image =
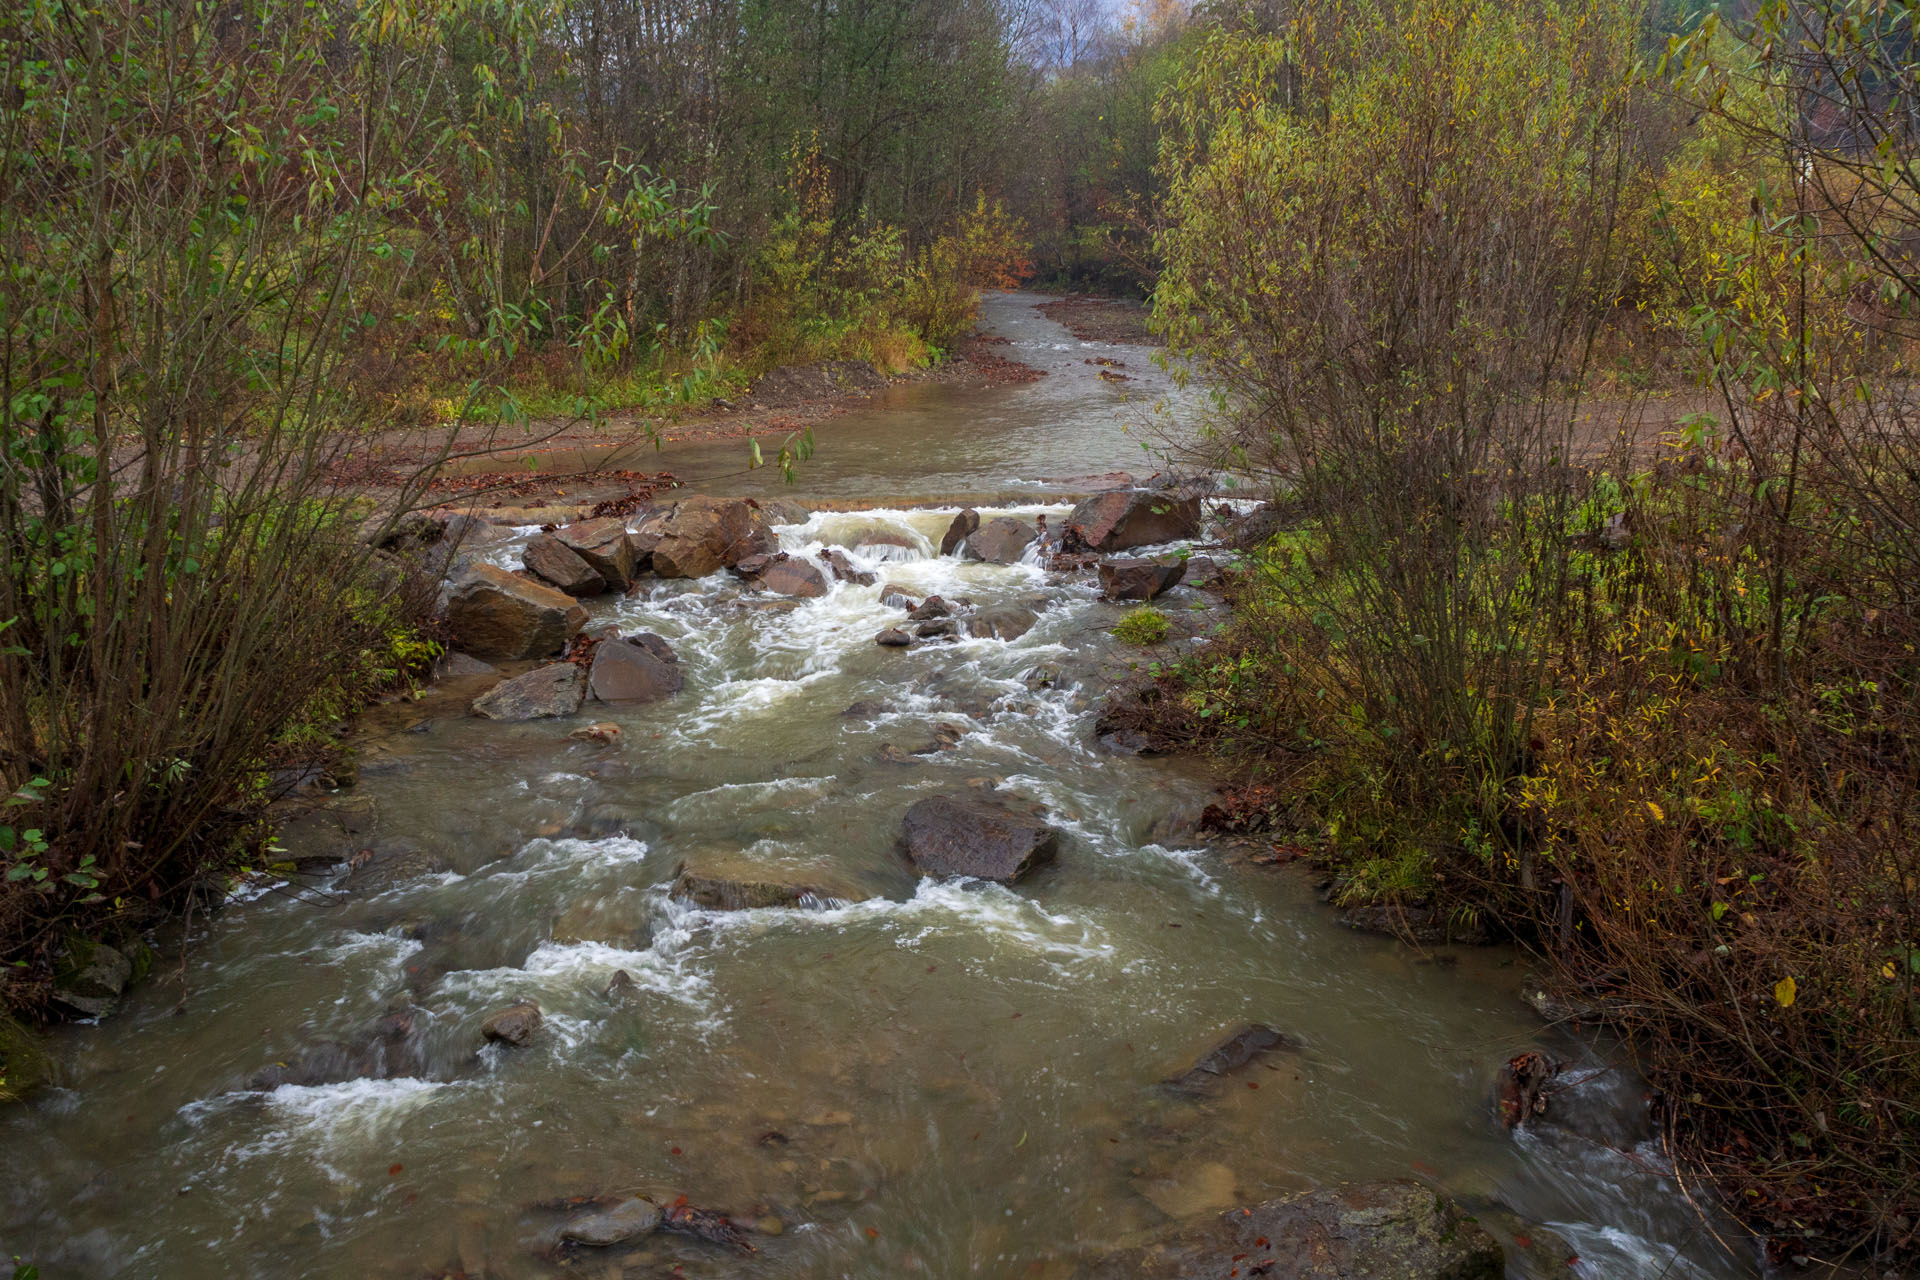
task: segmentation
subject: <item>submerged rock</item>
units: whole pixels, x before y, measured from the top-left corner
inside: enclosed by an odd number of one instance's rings
[[[1208,1092],[1228,1077],[1270,1051],[1298,1051],[1302,1046],[1296,1039],[1263,1024],[1250,1024],[1231,1033],[1189,1067],[1162,1080],[1164,1087],[1179,1093],[1196,1094]]]
[[[969,637],[991,637],[1009,641],[1019,638],[1032,628],[1039,617],[1034,610],[1020,605],[996,605],[985,607],[963,620],[963,630]]]
[[[1120,489],[1094,494],[1077,505],[1065,520],[1068,543],[1098,552],[1111,552],[1194,537],[1200,533],[1202,513],[1200,497],[1170,489]]]
[[[1035,541],[1037,534],[1034,527],[1012,517],[996,517],[983,525],[965,540],[963,551],[966,559],[1001,564],[1011,564],[1020,560],[1027,547]]]
[[[603,1247],[625,1242],[655,1232],[662,1220],[660,1208],[642,1197],[632,1197],[621,1201],[609,1208],[579,1216],[569,1221],[561,1230],[562,1240],[590,1246]]]
[[[503,682],[474,700],[470,708],[475,715],[499,721],[518,721],[569,716],[578,711],[584,698],[586,681],[579,667],[565,662],[550,664]]]
[[[558,652],[586,623],[586,612],[574,599],[559,591],[484,563],[471,568],[454,587],[447,606],[447,622],[460,650],[487,661],[508,661],[542,657]]]
[[[324,1041],[312,1043],[255,1073],[246,1083],[249,1090],[270,1091],[283,1085],[310,1086],[359,1079],[384,1079],[422,1075],[428,1070],[418,1025],[424,1015],[409,1007],[383,1016],[371,1029],[348,1042]]]
[[[594,697],[601,702],[614,705],[651,703],[670,696],[684,688],[685,677],[675,654],[665,640],[650,633],[641,633],[634,636],[605,639],[595,647],[588,680],[589,687]]]
[[[484,1020],[481,1027],[483,1038],[488,1042],[498,1042],[516,1046],[526,1045],[541,1027],[543,1020],[538,1004],[526,1001],[496,1011]]]
[[[1154,558],[1125,558],[1106,561],[1098,566],[1098,576],[1102,597],[1109,600],[1151,600],[1183,581],[1187,566],[1186,562],[1176,557]]]
[[[1504,1251],[1495,1239],[1451,1202],[1413,1181],[1388,1181],[1313,1192],[1262,1203],[1171,1228],[1149,1244],[1114,1250],[1086,1261],[1074,1273],[1081,1280],[1226,1280],[1231,1276],[1261,1276],[1271,1280],[1347,1280],[1351,1277],[1374,1277],[1378,1280],[1501,1280],[1505,1269]]]
[[[1029,813],[1023,813],[997,799],[976,793],[933,796],[911,805],[904,818],[898,846],[908,861],[925,875],[960,876],[1011,882],[1057,857],[1060,833]]]
[[[680,862],[669,892],[672,898],[691,902],[708,910],[744,910],[799,907],[811,901],[862,901],[868,895],[845,886],[829,885],[825,879],[758,863],[740,855],[713,855]]]
[[[603,997],[612,1003],[619,1005],[629,1004],[639,997],[639,988],[630,975],[623,969],[615,971],[602,993]]]
[[[943,536],[939,548],[939,555],[944,556],[952,555],[969,536],[980,527],[981,521],[978,512],[968,507],[958,513]]]
[[[553,533],[540,533],[528,542],[522,553],[523,567],[545,583],[571,596],[582,597],[602,594],[607,588],[601,573],[572,550]]]
[[[919,606],[919,599],[894,584],[883,584],[880,591],[879,602],[886,607],[911,610]]]

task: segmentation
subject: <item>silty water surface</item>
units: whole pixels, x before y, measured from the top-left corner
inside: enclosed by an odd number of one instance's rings
[[[1495,948],[1429,956],[1336,927],[1293,871],[1233,865],[1189,834],[1210,786],[1190,764],[1107,755],[1091,739],[1092,710],[1116,659],[1106,632],[1118,615],[1086,582],[932,555],[953,509],[826,513],[780,531],[785,548],[854,547],[878,531],[912,544],[852,551],[854,559],[909,591],[1036,607],[1040,621],[1023,637],[882,650],[871,637],[901,616],[857,584],[802,603],[758,600],[723,575],[595,605],[595,624],[659,633],[679,650],[688,688],[663,704],[511,726],[465,717],[463,687],[373,717],[359,786],[287,836],[295,854],[374,848],[374,861],[326,893],[239,902],[195,933],[184,1014],[172,978],[149,981],[115,1020],[58,1034],[63,1086],[0,1113],[0,1252],[35,1260],[46,1277],[553,1275],[558,1199],[632,1189],[765,1221],[751,1260],[675,1235],[573,1262],[595,1276],[1070,1276],[1075,1254],[1194,1213],[1344,1180],[1417,1176],[1480,1208],[1498,1204],[1564,1240],[1585,1276],[1744,1276],[1750,1268],[1718,1252],[1648,1143],[1603,1144],[1551,1129],[1510,1137],[1493,1117],[1488,1089],[1497,1063],[1538,1042],[1575,1055],[1518,1001],[1515,958]],[[891,850],[902,812],[918,797],[990,783],[1044,804],[1069,836],[1058,864],[1015,886],[916,881]],[[729,913],[694,911],[665,895],[680,861],[739,857],[800,872],[863,902]],[[329,1040],[354,1047],[393,1010],[412,1010],[418,1052],[369,1077],[253,1091],[247,1082]],[[1153,1086],[1233,1028],[1256,1020],[1297,1035],[1305,1051],[1267,1060],[1209,1101],[1175,1100]],[[481,1048],[478,1025],[487,1012],[521,998],[539,1002],[547,1025],[525,1049]],[[620,724],[617,745],[568,739],[590,717]],[[615,969],[640,988],[625,1006],[601,996]],[[937,725],[965,729],[952,749],[937,748]],[[1513,1275],[1538,1275],[1531,1253],[1516,1249]],[[1601,1074],[1589,1092],[1632,1087]]]

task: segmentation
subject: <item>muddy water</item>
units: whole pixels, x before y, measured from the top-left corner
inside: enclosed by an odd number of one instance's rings
[[[1509,1137],[1493,1118],[1488,1088],[1497,1062],[1539,1043],[1597,1070],[1578,1100],[1603,1111],[1636,1090],[1585,1046],[1549,1033],[1518,999],[1515,958],[1494,948],[1425,956],[1335,927],[1296,874],[1235,864],[1190,835],[1209,784],[1189,766],[1106,755],[1090,739],[1093,702],[1123,657],[1104,633],[1118,614],[1085,583],[932,555],[952,509],[825,514],[781,530],[785,547],[854,546],[875,531],[911,544],[852,553],[892,583],[1040,611],[1027,635],[894,651],[871,642],[897,616],[871,588],[842,583],[822,600],[769,604],[724,579],[656,586],[596,609],[596,622],[657,632],[678,648],[689,685],[674,700],[597,716],[623,728],[615,746],[568,740],[569,724],[498,725],[466,717],[461,686],[374,717],[359,786],[286,836],[295,854],[374,849],[368,865],[319,891],[236,902],[196,934],[184,1014],[172,978],[149,981],[116,1020],[60,1033],[63,1086],[0,1114],[0,1254],[34,1259],[46,1277],[554,1275],[558,1199],[627,1190],[724,1209],[764,1227],[751,1260],[678,1236],[569,1263],[597,1276],[1070,1276],[1079,1253],[1194,1213],[1347,1179],[1415,1176],[1459,1196],[1498,1229],[1527,1235],[1511,1274],[1540,1275],[1545,1254],[1577,1253],[1580,1276],[1741,1276],[1749,1268],[1716,1252],[1650,1145],[1614,1120]],[[919,796],[991,784],[1045,804],[1069,836],[1059,863],[1014,888],[915,881],[890,850],[902,811]],[[798,869],[842,896],[807,908],[710,914],[670,901],[665,890],[681,860],[719,857]],[[1175,1099],[1153,1084],[1250,1020],[1285,1029],[1306,1047],[1257,1066],[1213,1099]],[[480,1020],[522,998],[539,1001],[547,1024],[526,1048],[481,1047]],[[355,1078],[252,1090],[263,1070],[315,1061],[330,1041]],[[1025,479],[1013,451],[932,482]],[[413,1030],[371,1052],[366,1038],[395,1011]],[[600,994],[618,969],[639,988],[625,1004]],[[1116,434],[1111,400],[1084,408]]]
[[[595,467],[671,471],[684,484],[702,490],[848,503],[903,496],[963,496],[975,505],[995,500],[1020,501],[1100,487],[1093,477],[1116,470],[1145,475],[1158,467],[1153,453],[1178,423],[1191,423],[1204,406],[1200,392],[1178,386],[1153,360],[1152,348],[1079,341],[1035,309],[1041,298],[1027,294],[994,295],[986,301],[985,326],[1010,341],[999,352],[1044,372],[1044,378],[1014,387],[970,388],[931,383],[893,385],[816,426],[816,441],[822,446],[788,484],[776,466],[748,469],[745,444],[738,440],[587,447],[540,453],[524,463],[562,473]],[[760,434],[764,458],[774,459],[785,433]],[[464,463],[475,471],[501,469],[497,455]]]

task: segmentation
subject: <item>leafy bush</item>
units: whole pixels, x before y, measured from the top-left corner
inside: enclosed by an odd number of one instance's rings
[[[1161,643],[1168,637],[1171,622],[1162,611],[1151,606],[1141,606],[1126,613],[1113,628],[1113,633],[1122,643],[1139,646],[1148,646]]]

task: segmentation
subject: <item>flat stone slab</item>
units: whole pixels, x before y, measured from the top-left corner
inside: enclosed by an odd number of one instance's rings
[[[501,683],[472,702],[471,709],[475,715],[499,721],[519,721],[570,716],[578,711],[584,698],[586,681],[579,667],[570,663],[552,663]]]

